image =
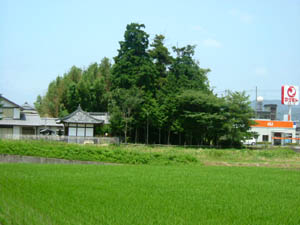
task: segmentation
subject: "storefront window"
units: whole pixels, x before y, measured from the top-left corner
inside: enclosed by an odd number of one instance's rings
[[[263,135],[262,138],[263,142],[268,142],[269,140],[269,136],[267,135]]]
[[[292,138],[292,134],[291,133],[287,133],[286,132],[285,137],[286,138],[288,139],[285,139],[285,142],[286,144],[291,143],[292,143],[292,139],[290,138]]]

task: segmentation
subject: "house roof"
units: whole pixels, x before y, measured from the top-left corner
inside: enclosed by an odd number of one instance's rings
[[[24,109],[19,105],[6,98],[0,94],[0,102],[1,104],[1,99],[3,99],[8,102],[19,108]]]
[[[108,113],[106,112],[89,112],[89,115],[99,120],[103,120],[104,122],[104,124],[109,124],[109,121],[110,117]]]
[[[58,126],[62,127],[64,125],[62,124],[58,124],[56,123],[57,119],[58,118],[51,118],[45,117],[41,117],[41,120],[44,126]]]
[[[103,120],[96,118],[88,113],[88,112],[83,111],[79,105],[76,111],[75,111],[69,115],[65,117],[59,119],[59,122],[64,123],[73,123],[90,124],[100,124],[104,123],[104,120]]]
[[[57,124],[55,120],[57,119],[53,118],[42,118],[38,115],[40,114],[28,114],[24,113],[26,114],[21,114],[21,118],[19,119],[11,119],[5,118],[1,120],[0,121],[0,125],[21,126],[50,126],[60,127],[64,126],[61,124]]]
[[[35,112],[35,108],[27,103],[26,101],[21,107],[25,110],[34,110]]]

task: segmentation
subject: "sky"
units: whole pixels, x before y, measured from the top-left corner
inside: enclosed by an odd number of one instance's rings
[[[172,46],[182,47],[189,44],[197,46],[194,58],[199,62],[201,67],[212,69],[208,76],[211,86],[218,95],[223,95],[225,90],[244,91],[249,94],[251,100],[255,99],[255,90],[257,86],[258,94],[267,99],[280,99],[282,85],[300,85],[300,0],[212,0],[208,1],[196,0],[175,1],[167,0],[153,0],[149,1],[135,0],[118,1],[84,0],[53,0],[49,1],[43,0],[0,0],[0,93],[7,98],[18,104],[26,102],[33,104],[38,95],[45,95],[50,82],[68,71],[74,65],[81,68],[86,68],[94,62],[100,62],[103,57],[108,57],[113,61],[123,37],[127,24],[134,22],[145,24],[145,30],[150,36],[150,43],[156,34],[163,34],[166,38],[165,44],[170,50]]]

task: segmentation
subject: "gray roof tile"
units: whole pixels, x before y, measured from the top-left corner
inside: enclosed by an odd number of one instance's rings
[[[65,117],[60,119],[61,122],[66,123],[77,123],[94,124],[100,124],[104,123],[104,120],[98,119],[91,115],[87,112],[83,111],[79,105],[76,111],[75,111],[69,115]]]
[[[18,120],[14,119],[9,119],[5,118],[1,120],[0,121],[0,125],[6,125],[25,126],[56,126],[60,127],[64,126],[61,124],[57,124],[55,118],[42,118],[38,115],[40,114],[24,114],[22,113],[21,119]]]

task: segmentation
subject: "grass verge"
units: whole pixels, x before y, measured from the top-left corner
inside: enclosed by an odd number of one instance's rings
[[[95,161],[130,164],[183,164],[196,163],[197,159],[193,155],[183,152],[170,151],[160,152],[155,152],[139,151],[139,149],[131,148],[133,149],[127,149],[121,146],[112,145],[108,146],[81,145],[75,144],[71,144],[60,142],[38,141],[27,141],[5,140],[0,140],[0,154],[24,155],[27,156],[36,156],[52,158],[57,158],[73,160]]]
[[[300,154],[290,149],[279,149],[255,150],[243,149],[239,150],[235,149],[201,149],[178,147],[163,147],[141,146],[127,145],[115,146],[117,145],[102,146],[70,144],[61,142],[34,141],[0,140],[0,154],[24,155],[29,156],[36,156],[52,158],[57,158],[75,160],[96,161],[129,164],[146,164],[155,165],[178,164],[224,165],[231,166],[258,166],[281,167],[289,167],[300,168]]]

